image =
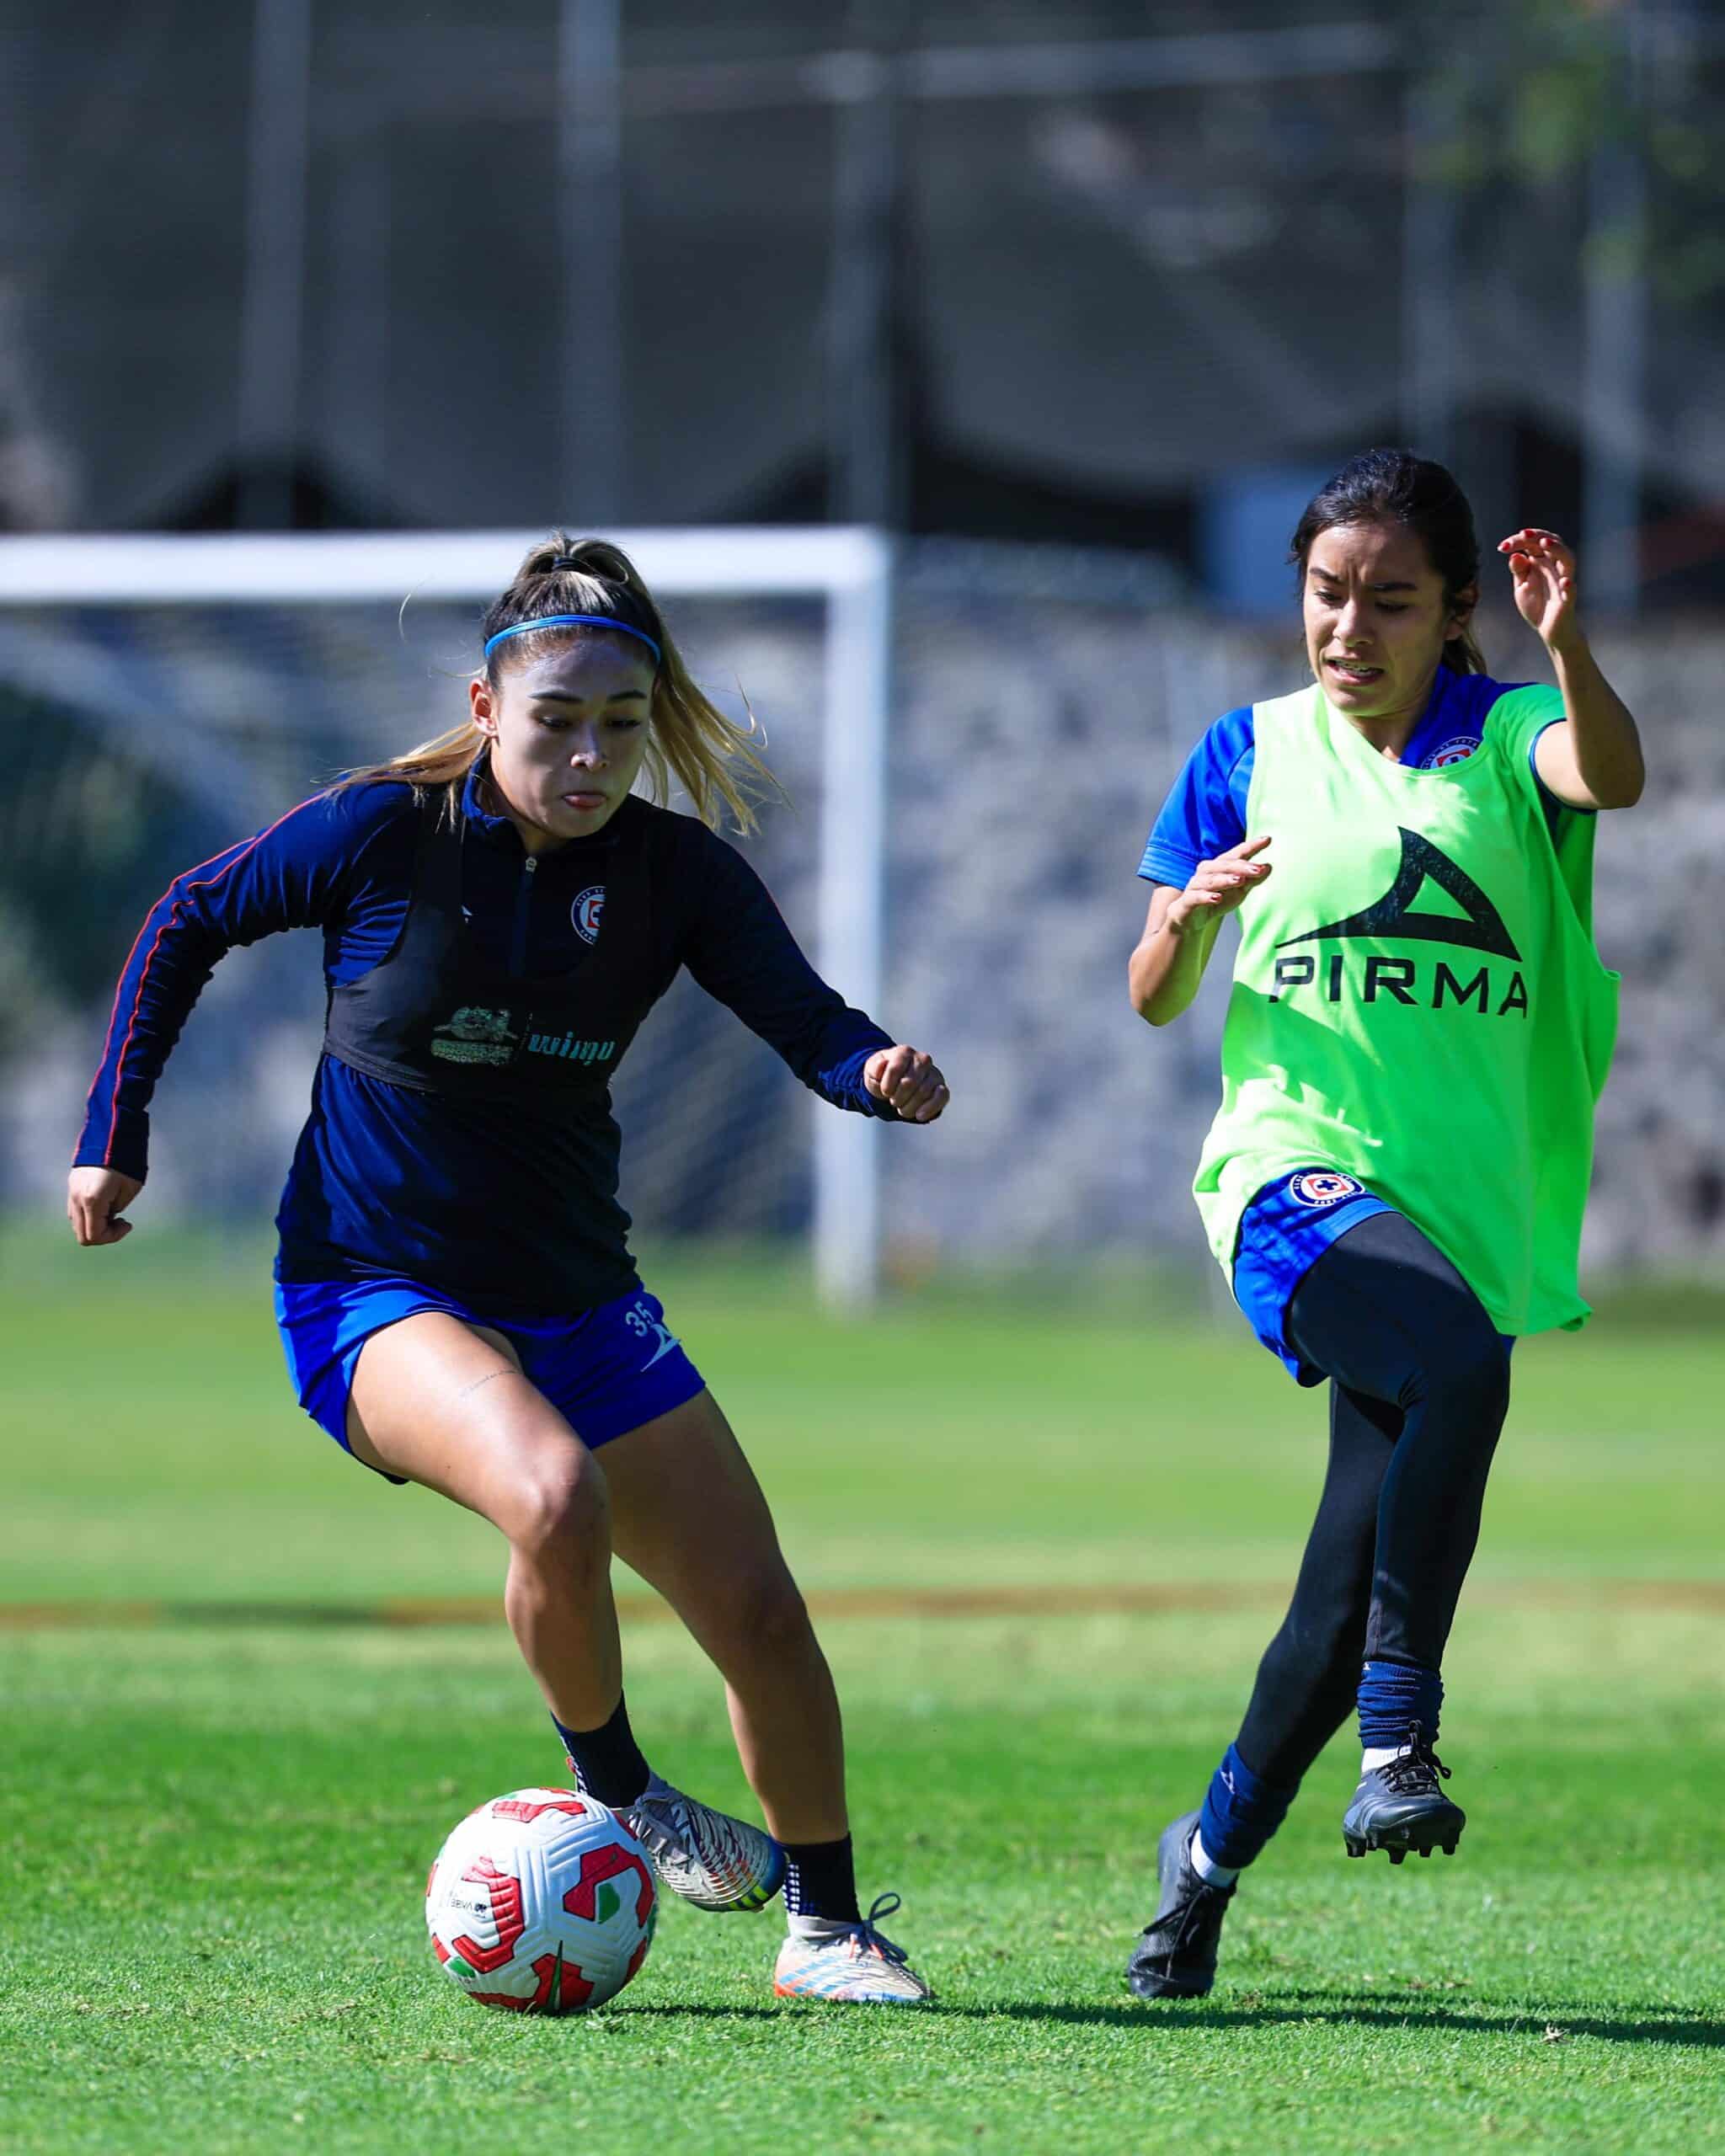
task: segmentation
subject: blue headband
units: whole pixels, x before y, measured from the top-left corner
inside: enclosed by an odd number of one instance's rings
[[[579,625],[595,626],[624,633],[646,644],[653,653],[656,664],[663,665],[663,654],[659,643],[645,632],[614,617],[585,613],[557,614],[524,622],[499,632],[485,642],[483,656],[488,657],[497,645],[506,639],[528,632],[556,627]]]

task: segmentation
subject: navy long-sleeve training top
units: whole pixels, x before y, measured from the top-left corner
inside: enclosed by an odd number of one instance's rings
[[[318,1061],[311,1104],[278,1211],[278,1278],[296,1282],[405,1275],[499,1311],[551,1312],[591,1308],[628,1291],[637,1278],[625,1242],[629,1219],[616,1199],[619,1134],[602,1094],[585,1107],[454,1097],[370,1077],[327,1053]],[[408,785],[375,781],[312,798],[265,830],[178,878],[146,919],[123,971],[74,1162],[147,1176],[149,1103],[170,1051],[216,963],[228,949],[291,927],[321,927],[328,985],[357,981],[392,955],[407,917],[422,819]],[[838,1107],[895,1119],[862,1086],[862,1065],[891,1038],[823,982],[803,955],[761,881],[737,851],[692,818],[636,803],[638,812],[675,827],[670,872],[653,883],[648,993],[661,995],[681,967],[778,1052],[798,1078]],[[510,977],[569,976],[588,953],[579,900],[602,877],[617,825],[529,859],[515,825],[482,806],[475,773],[466,786],[461,906],[477,956]]]

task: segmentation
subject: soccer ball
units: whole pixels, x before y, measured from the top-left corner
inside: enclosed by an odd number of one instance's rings
[[[597,1801],[568,1789],[529,1788],[495,1798],[471,1812],[451,1833],[430,1869],[426,1892],[426,1919],[433,1950],[448,1977],[481,2004],[522,2012],[566,2014],[599,2006],[616,1995],[635,1976],[646,1958],[656,1922],[657,1892],[644,1849],[622,1821]]]

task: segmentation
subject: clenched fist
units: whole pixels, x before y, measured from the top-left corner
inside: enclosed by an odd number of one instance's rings
[[[940,1071],[928,1054],[903,1043],[874,1052],[863,1067],[863,1082],[868,1092],[892,1107],[900,1120],[917,1123],[931,1123],[941,1115],[951,1096]]]
[[[114,1170],[93,1166],[74,1167],[69,1177],[67,1212],[79,1245],[86,1247],[115,1244],[131,1233],[134,1224],[120,1217],[142,1191],[142,1182]]]

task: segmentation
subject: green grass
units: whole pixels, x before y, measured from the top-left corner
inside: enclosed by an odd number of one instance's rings
[[[1146,1321],[1069,1296],[1050,1311],[957,1298],[933,1309],[912,1302],[861,1328],[820,1317],[799,1288],[753,1267],[714,1274],[671,1265],[648,1273],[756,1462],[799,1573],[809,1584],[1284,1581],[1316,1496],[1323,1457],[1322,1396],[1300,1392],[1236,1321],[1220,1329],[1196,1314]],[[356,1468],[299,1412],[287,1389],[262,1255],[248,1250],[222,1267],[147,1230],[118,1249],[83,1253],[23,1240],[0,1246],[0,1358],[8,1396],[0,1575],[13,1601],[107,1597],[344,1602],[382,1596],[491,1592],[499,1568],[491,1530],[435,1498],[396,1492]],[[1642,1324],[1528,1341],[1516,1353],[1516,1403],[1493,1476],[1480,1580],[1725,1578],[1717,1502],[1725,1476],[1716,1433],[1725,1385],[1725,1328]]]
[[[1452,1645],[1445,1748],[1471,1822],[1455,1861],[1348,1864],[1337,1831],[1352,1759],[1339,1740],[1231,1915],[1223,1978],[1210,2001],[1146,2009],[1124,1993],[1119,1967],[1151,1903],[1154,1831],[1194,1798],[1236,1721],[1269,1610],[913,1621],[889,1614],[823,1627],[846,1704],[864,1887],[905,1893],[900,1933],[940,1993],[930,2015],[852,2014],[770,1999],[775,1918],[713,1919],[672,1906],[643,1976],[601,2015],[544,2024],[475,2009],[436,1974],[419,1899],[429,1858],[452,1821],[482,1796],[557,1771],[539,1710],[499,1625],[418,1631],[291,1621],[310,1605],[495,1589],[499,1555],[489,1530],[418,1492],[393,1493],[343,1460],[288,1400],[255,1266],[217,1269],[141,1234],[134,1248],[66,1261],[35,1246],[0,1246],[0,1367],[5,1373],[0,1590],[10,1601],[279,1604],[281,1622],[1,1633],[0,2145],[9,2152],[490,2151],[1033,2151],[1685,2150],[1725,2144],[1724,1737],[1717,1617],[1681,1604],[1685,1582],[1720,1582],[1722,1332],[1657,1314],[1524,1349],[1477,1574]],[[821,1321],[788,1283],[657,1268],[654,1278],[758,1461],[801,1574],[814,1585],[1215,1582],[1268,1593],[1288,1579],[1320,1467],[1322,1411],[1239,1335],[1066,1295],[1054,1310],[949,1294],[854,1331]],[[655,1759],[718,1801],[746,1804],[713,1676],[673,1626],[629,1627],[631,1702]],[[1594,1585],[1637,1581],[1638,1603]]]

